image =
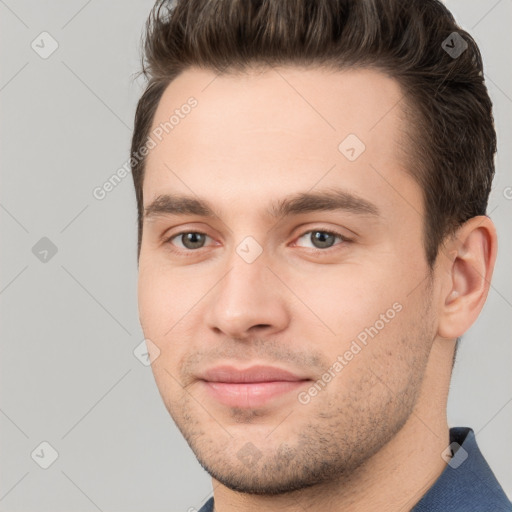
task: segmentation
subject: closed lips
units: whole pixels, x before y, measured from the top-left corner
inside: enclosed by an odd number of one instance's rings
[[[286,370],[275,367],[267,366],[255,366],[241,370],[231,366],[218,366],[207,370],[199,376],[200,379],[211,382],[238,383],[255,383],[281,381],[290,381],[288,382],[311,380],[306,377],[294,374]]]

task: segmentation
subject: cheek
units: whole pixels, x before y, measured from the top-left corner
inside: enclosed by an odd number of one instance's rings
[[[337,377],[331,389],[340,392],[345,388],[360,387],[366,382],[372,385],[376,379],[387,383],[388,388],[399,391],[406,388],[411,378],[411,372],[418,372],[424,365],[428,351],[431,321],[425,302],[425,291],[421,285],[411,294],[414,287],[406,273],[393,268],[392,262],[387,268],[383,260],[381,265],[372,266],[366,265],[352,265],[319,274],[313,279],[303,277],[296,295],[306,297],[305,304],[322,320],[320,325],[317,319],[311,324],[311,315],[294,315],[298,322],[298,330],[312,339],[316,339],[315,348],[322,352],[332,371]],[[317,327],[327,334],[318,337]]]
[[[138,301],[139,317],[142,328],[146,337],[160,338],[172,325],[172,321],[177,315],[177,297],[180,293],[168,272],[166,272],[158,266],[145,263],[139,266],[138,287]]]
[[[300,278],[290,275],[289,279],[297,283],[293,288],[306,307],[307,316],[298,315],[297,319],[301,322],[311,320],[311,312],[315,313],[315,325],[320,321],[329,329],[330,333],[338,337],[337,341],[348,341],[356,336],[366,328],[372,327],[382,314],[386,315],[389,310],[389,316],[394,318],[397,306],[393,310],[393,304],[403,302],[403,294],[400,288],[396,284],[396,280],[389,278],[393,274],[378,266],[375,272],[366,265],[351,264],[346,266],[342,265],[327,267],[314,275],[301,274]],[[304,306],[299,305],[296,307],[304,309]]]
[[[145,339],[150,341],[157,356],[152,362],[151,367],[156,383],[162,398],[170,411],[174,409],[175,403],[180,395],[180,384],[179,363],[185,347],[180,347],[177,339],[173,340],[173,336],[177,334],[181,325],[178,321],[185,313],[180,311],[180,293],[170,276],[155,265],[139,266],[138,291],[138,298],[139,318]]]
[[[425,370],[430,342],[427,324],[411,321],[411,312],[404,306],[384,313],[384,317],[373,315],[363,328],[356,327],[357,335],[345,337],[336,344],[331,343],[328,348],[332,380],[321,393],[328,405],[327,409],[337,410],[344,407],[358,411],[356,416],[370,412],[387,417],[390,413],[415,399]],[[323,379],[331,379],[325,373]],[[317,407],[322,407],[319,399]]]
[[[146,264],[139,266],[138,289],[138,306],[140,323],[145,337],[151,340],[160,350],[159,359],[153,364],[157,369],[160,365],[170,369],[177,367],[184,353],[190,348],[190,341],[202,321],[201,310],[205,295],[211,286],[211,279],[202,274],[186,275],[175,269],[169,269],[164,265]]]

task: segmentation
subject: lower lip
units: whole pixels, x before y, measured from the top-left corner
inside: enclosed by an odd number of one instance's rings
[[[203,381],[208,392],[214,399],[223,404],[231,407],[254,408],[261,406],[281,395],[289,393],[303,386],[307,381],[303,380],[301,381],[276,381],[252,383],[228,383]]]

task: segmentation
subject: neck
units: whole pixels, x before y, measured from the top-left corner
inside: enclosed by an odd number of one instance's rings
[[[418,400],[410,416],[400,431],[375,454],[348,476],[342,479],[336,478],[327,483],[276,496],[243,494],[231,490],[213,478],[215,512],[254,512],[262,510],[296,511],[298,507],[309,512],[360,511],[368,510],[393,511],[410,511],[442,473],[446,465],[441,455],[449,444],[449,430],[446,417],[446,409],[452,358],[455,343],[448,340],[436,340],[433,345]]]

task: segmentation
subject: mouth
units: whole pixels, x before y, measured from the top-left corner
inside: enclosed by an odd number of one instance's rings
[[[239,369],[229,366],[219,366],[205,371],[199,378],[209,396],[216,401],[229,407],[250,408],[260,407],[271,401],[297,390],[312,380],[308,378],[279,368],[268,366],[255,366],[245,369]]]

